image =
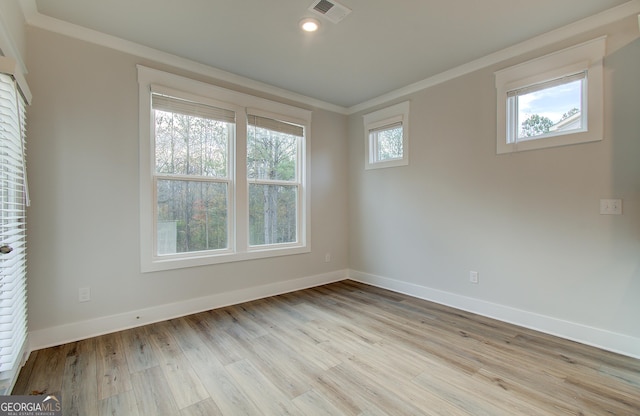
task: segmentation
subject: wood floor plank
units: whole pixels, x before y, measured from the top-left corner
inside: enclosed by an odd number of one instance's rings
[[[224,415],[234,416],[235,415],[259,415],[260,411],[238,387],[233,379],[228,373],[224,367],[218,363],[213,364],[209,361],[209,365],[196,365],[196,371],[208,392],[216,405]]]
[[[98,416],[142,416],[139,412],[135,396],[133,391],[129,390],[115,395],[112,395],[104,399],[99,401],[99,409]]]
[[[234,321],[234,326],[241,326],[250,339],[266,335],[270,332],[253,319],[253,317],[243,305],[238,305],[224,308]]]
[[[173,396],[179,409],[183,409],[191,405],[207,399],[209,395],[197,375],[194,369],[188,361],[171,332],[171,327],[166,321],[149,326],[149,333],[151,344],[154,349],[159,362]]]
[[[62,414],[70,416],[80,416],[97,414],[98,410],[98,393],[96,365],[96,354],[95,339],[89,339],[74,343],[68,352],[65,364],[62,391],[65,392],[62,399]]]
[[[244,356],[238,352],[242,349],[242,345],[238,343],[235,338],[224,330],[227,325],[223,321],[230,319],[229,316],[220,312],[212,311],[212,313],[203,313],[185,317],[186,321],[195,329],[198,336],[202,338],[215,353],[218,360],[225,365],[244,359]],[[238,328],[234,333],[236,335],[244,330]],[[247,338],[248,336],[242,336],[242,339]]]
[[[640,360],[626,357],[462,311],[352,281],[345,281],[191,315],[74,343],[33,352],[19,376],[13,394],[61,392],[65,415],[178,415],[183,416],[288,414],[365,416],[400,415],[543,415],[640,415]]]
[[[137,402],[139,414],[143,415],[166,416],[174,416],[180,413],[164,374],[158,365],[131,374],[131,381]]]
[[[435,366],[429,371],[423,372],[414,379],[415,383],[422,386],[428,391],[450,402],[456,406],[474,415],[496,416],[527,415],[532,416],[542,414],[539,409],[532,408],[526,403],[487,381],[479,382],[475,379],[450,371],[453,369]]]
[[[335,366],[324,372],[314,380],[313,386],[313,390],[318,392],[341,411],[337,414],[352,416],[361,414],[368,409],[371,403],[357,395],[353,394],[353,387],[339,375]]]
[[[314,390],[310,390],[292,400],[293,403],[302,415],[309,416],[333,416],[341,414],[340,410],[336,407],[328,400],[316,391]]]
[[[180,416],[219,416],[223,414],[210,397],[209,399],[196,403],[186,408],[181,410]]]
[[[128,367],[120,332],[104,335],[96,338],[97,362],[98,392],[98,399],[102,400],[115,395],[132,390]]]
[[[29,394],[28,390],[29,386],[29,380],[33,372],[33,369],[37,360],[38,351],[33,351],[28,357],[17,378],[12,391],[11,394],[16,395],[25,395]]]
[[[322,372],[321,368],[314,367],[297,354],[297,352],[290,348],[285,344],[271,335],[256,338],[251,346],[251,350],[255,359],[254,361],[264,375],[288,397],[293,398],[307,391],[311,388],[310,381],[315,375]]]
[[[269,303],[276,308],[276,310],[280,311],[285,314],[291,319],[295,320],[299,323],[304,323],[311,319],[308,315],[300,312],[298,308],[300,302],[289,302],[286,297],[282,296],[276,296],[268,298],[264,300]]]
[[[202,337],[199,333],[201,326],[192,327],[193,321],[187,317],[170,321],[171,326],[178,332],[176,338],[181,348],[218,410],[225,415],[252,415],[259,414],[258,410],[240,390],[217,357],[216,353],[207,342],[206,337]],[[199,407],[191,410],[196,411]]]
[[[127,330],[121,332],[126,359],[130,372],[133,373],[158,366],[158,361],[149,343],[148,331],[147,327],[139,327]]]
[[[637,391],[633,392],[627,388],[621,390],[608,384],[604,384],[588,377],[576,378],[572,376],[566,379],[565,382],[570,385],[577,388],[581,391],[592,393],[582,396],[580,402],[584,404],[584,409],[594,408],[597,404],[603,411],[613,414],[634,414],[634,412],[640,413],[640,396]],[[592,400],[595,394],[599,397],[597,401]]]
[[[471,356],[462,352],[461,342],[467,343],[471,341],[457,333],[441,331],[431,334],[438,329],[431,327],[425,327],[413,325],[411,323],[396,319],[390,314],[380,314],[376,312],[366,323],[366,329],[373,333],[393,334],[396,339],[400,339],[405,343],[412,346],[419,352],[438,356],[466,370],[471,375],[480,368],[480,364]],[[365,303],[358,308],[334,298],[329,305],[325,303],[326,308],[330,305],[334,310],[338,310],[343,313],[350,310],[359,310],[365,314],[368,307]],[[325,299],[316,302],[321,306]],[[432,336],[426,337],[427,333]]]
[[[299,411],[290,401],[288,397],[281,391],[268,379],[260,371],[256,369],[250,361],[247,359],[230,364],[226,368],[229,373],[234,379],[239,387],[245,394],[255,405],[259,410],[262,415],[282,416],[287,415],[294,416],[298,415]]]
[[[321,348],[315,343],[299,328],[293,328],[285,326],[273,325],[271,329],[272,334],[278,338],[289,340],[289,343],[296,346],[296,350],[314,365],[324,370],[326,370],[336,365],[340,364],[342,360],[325,350]]]
[[[73,344],[66,344],[49,348],[43,350],[37,351],[29,380],[21,393],[14,390],[14,394],[24,394],[22,395],[54,393],[62,391],[62,382],[64,374],[67,352]]]
[[[417,385],[404,373],[398,370],[382,355],[375,356],[355,356],[350,359],[348,363],[352,371],[358,373],[363,377],[372,380],[379,388],[391,393],[396,397],[405,402],[410,403],[420,409],[428,408],[430,414],[465,415],[474,413],[469,413],[463,408],[457,406],[444,398],[423,389]]]
[[[367,408],[367,403],[371,403],[382,409],[393,409],[393,414],[399,416],[411,416],[420,414],[425,415],[438,415],[427,408],[420,408],[398,396],[386,389],[373,378],[368,377],[347,362],[333,368],[329,371],[334,373],[342,380],[344,384],[350,386],[349,395],[360,398],[360,408]],[[454,414],[451,415],[457,415],[462,413]]]

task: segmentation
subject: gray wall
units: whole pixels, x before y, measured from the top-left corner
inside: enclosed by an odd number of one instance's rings
[[[33,205],[29,210],[29,258],[28,262],[30,331],[38,331],[192,299],[348,269],[545,316],[640,338],[640,194],[640,82],[640,47],[636,18],[467,75],[400,99],[411,99],[410,166],[364,172],[364,137],[361,113],[349,117],[314,108],[311,140],[312,250],[310,254],[145,274],[138,273],[138,130],[136,64],[143,64],[227,87],[231,86],[123,53],[31,27],[27,37],[28,82],[35,99],[29,110],[28,166]],[[604,33],[610,34],[605,65],[605,139],[601,142],[497,156],[495,152],[495,99],[493,71]],[[600,216],[599,198],[623,198],[624,216]],[[79,287],[91,287],[93,301],[84,304],[77,301]],[[470,269],[481,272],[478,286],[467,283]],[[332,252],[332,262],[324,263],[325,252]]]
[[[350,267],[356,272],[465,297],[633,337],[640,337],[640,110],[640,47],[636,17],[520,58],[463,76],[402,99],[410,99],[410,166],[364,171],[364,137],[361,113],[349,117],[350,158]],[[605,60],[605,139],[600,142],[496,156],[496,97],[493,72],[536,56],[601,35],[608,34],[608,55]],[[623,198],[624,214],[620,216],[599,215],[600,198]],[[478,286],[468,283],[471,269],[481,273]]]
[[[3,27],[1,28],[4,36],[0,35],[0,46],[3,56],[10,56],[18,61],[26,59],[26,37],[24,28],[25,20],[20,5],[16,0],[0,1],[0,22]]]
[[[136,63],[163,69],[161,65],[99,46],[34,28],[28,28],[28,82],[35,98],[28,112],[28,174],[30,178],[32,206],[28,211],[29,249],[28,259],[29,325],[32,331],[183,301],[190,299],[347,269],[348,264],[347,225],[346,116],[314,109],[311,132],[311,253],[267,259],[152,273],[141,274],[139,263],[138,122],[138,91]],[[82,287],[91,287],[92,301],[78,304],[78,289]],[[325,262],[325,252],[332,252],[332,262]]]

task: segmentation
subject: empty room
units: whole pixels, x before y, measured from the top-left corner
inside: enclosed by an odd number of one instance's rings
[[[39,406],[59,415],[640,415],[640,0],[505,1],[259,0],[1,0],[0,5],[0,144],[2,148],[2,241],[0,245],[0,415]]]

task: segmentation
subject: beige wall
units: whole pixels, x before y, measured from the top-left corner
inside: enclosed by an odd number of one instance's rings
[[[608,33],[608,55],[605,60],[605,139],[600,142],[496,156],[496,97],[493,72],[527,59],[535,54],[481,70],[411,95],[410,123],[410,165],[405,167],[365,171],[362,114],[351,115],[349,122],[350,163],[350,267],[373,280],[380,278],[390,286],[428,288],[438,296],[472,306],[481,303],[486,310],[524,311],[529,318],[539,314],[560,323],[565,322],[630,337],[639,355],[640,315],[640,85],[640,46],[636,17],[545,49],[540,54]],[[599,215],[600,198],[623,198],[623,216]],[[470,270],[479,271],[480,284],[468,283]]]
[[[314,109],[311,132],[311,253],[267,259],[152,273],[141,274],[139,265],[138,120],[138,90],[136,64],[141,63],[153,67],[163,66],[133,56],[31,27],[28,31],[28,82],[35,98],[28,112],[28,171],[31,188],[32,207],[28,210],[29,250],[28,259],[29,325],[32,332],[81,321],[90,320],[227,292],[347,269],[347,167],[346,116]],[[78,303],[78,289],[82,287],[91,287],[92,301],[85,303]],[[325,262],[326,252],[332,253],[332,262]]]

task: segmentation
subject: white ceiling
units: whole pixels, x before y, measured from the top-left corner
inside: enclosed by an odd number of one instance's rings
[[[338,25],[323,20],[320,32],[313,34],[301,33],[297,25],[302,18],[315,16],[308,9],[313,0],[35,0],[37,13],[130,41],[331,104],[348,108],[443,72],[627,2],[621,0],[338,0],[352,10]]]

